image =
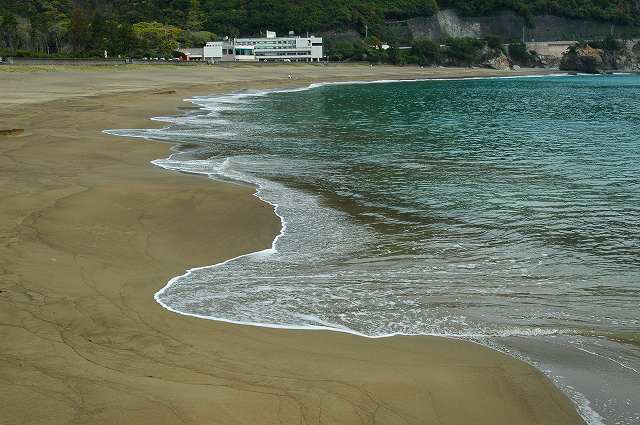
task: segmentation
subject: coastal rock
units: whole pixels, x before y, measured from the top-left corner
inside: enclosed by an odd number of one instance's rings
[[[561,58],[557,56],[550,54],[542,54],[534,50],[530,50],[531,57],[529,62],[528,66],[534,67],[538,67],[550,69],[555,69],[559,68]]]
[[[551,69],[559,69],[561,58],[549,55],[535,55],[534,62],[536,67],[541,67]]]
[[[609,63],[611,69],[614,69],[627,72],[637,72],[640,68],[640,42],[636,43],[632,41],[624,42],[619,50],[612,52],[605,52],[605,62]]]
[[[637,72],[640,68],[640,46],[636,43],[632,41],[618,41],[619,45],[614,48],[605,49],[595,48],[588,45],[584,46],[572,46],[565,53],[560,64],[560,69],[564,70],[591,73],[601,73],[609,71]]]
[[[606,67],[604,59],[604,50],[593,48],[587,45],[583,46],[575,45],[577,46],[571,46],[564,54],[560,63],[560,70],[574,71],[595,74],[604,72],[607,67]]]
[[[502,53],[496,57],[489,59],[483,63],[483,66],[493,69],[500,70],[507,70],[511,69],[512,64],[510,59],[503,53]]]

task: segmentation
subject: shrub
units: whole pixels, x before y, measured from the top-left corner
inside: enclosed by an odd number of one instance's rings
[[[446,43],[446,48],[445,52],[451,62],[457,65],[469,65],[480,62],[482,50],[485,46],[485,42],[476,38],[466,37],[460,38],[449,38]]]
[[[592,41],[588,43],[591,47],[613,52],[622,49],[622,43],[616,39],[613,35],[609,34],[605,39]]]
[[[339,37],[337,38],[327,38],[325,43],[326,45],[326,53],[331,60],[341,61],[353,58],[353,59],[360,60],[365,53],[366,49],[366,44],[362,39],[350,37]]]
[[[487,36],[486,36],[484,40],[487,45],[488,48],[495,50],[503,52],[501,53],[506,53],[506,51],[502,38],[497,35],[491,34]]]
[[[414,62],[420,65],[431,65],[440,63],[442,58],[442,50],[440,45],[428,39],[416,39],[412,45],[411,54]]]
[[[515,41],[509,44],[508,53],[511,59],[516,62],[521,63],[527,64],[531,61],[532,57],[531,53],[529,52],[525,43],[519,41]]]

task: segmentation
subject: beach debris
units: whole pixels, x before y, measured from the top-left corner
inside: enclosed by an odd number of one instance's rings
[[[16,128],[12,129],[0,129],[0,136],[9,136],[20,135],[24,133],[25,131],[24,129]]]
[[[156,95],[174,94],[177,92],[174,90],[161,90],[163,91],[157,91],[152,93]]]

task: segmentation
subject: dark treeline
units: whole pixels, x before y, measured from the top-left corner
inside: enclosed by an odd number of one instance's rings
[[[442,44],[426,39],[414,40],[411,46],[402,49],[392,46],[384,50],[374,36],[368,39],[353,39],[345,38],[328,40],[329,48],[333,55],[330,59],[337,60],[343,60],[349,58],[361,61],[367,61],[373,64],[388,63],[397,65],[414,64],[428,66],[440,65],[445,66],[464,66],[479,65],[499,56],[509,57],[509,63],[524,66],[536,66],[536,55],[528,50],[525,44],[519,41],[512,41],[507,45],[497,36],[489,36],[482,39],[466,37],[458,38],[451,38],[444,40]]]
[[[359,0],[0,0],[0,51],[27,54],[44,54],[85,56],[100,55],[106,50],[111,55],[169,55],[180,44],[198,44],[217,36],[257,35],[268,29],[284,32],[291,30],[298,32],[311,32],[352,30],[364,34],[366,25],[370,35],[383,35],[383,21],[404,19],[417,16],[431,16],[442,8],[454,8],[467,15],[484,15],[499,10],[512,10],[529,20],[535,14],[545,13],[571,17],[604,20],[617,23],[640,24],[640,0]]]
[[[532,24],[534,15],[541,15],[546,14],[572,18],[600,20],[620,24],[640,24],[640,2],[633,0],[535,0],[531,1],[523,0],[443,0],[441,6],[456,9],[463,15],[474,16],[482,16],[495,11],[503,9],[512,10],[526,19],[528,24]]]

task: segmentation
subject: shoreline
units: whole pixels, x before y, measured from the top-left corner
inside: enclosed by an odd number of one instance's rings
[[[278,213],[278,204],[275,204],[260,196],[261,186],[239,180],[232,181],[220,179],[209,173],[194,173],[204,176],[213,181],[224,184],[234,183],[252,186],[255,190],[253,196],[272,207],[281,224],[281,228],[272,241],[271,247],[233,257],[218,263],[187,269],[183,274],[173,277],[160,289],[154,295],[154,300],[164,308],[174,313],[185,316],[245,326],[251,326],[259,328],[340,332],[360,337],[376,339],[398,336],[428,336],[450,338],[479,344],[508,355],[510,354],[484,344],[474,341],[468,338],[486,337],[491,335],[461,335],[392,333],[380,335],[367,335],[348,328],[341,328],[325,326],[301,325],[280,325],[272,323],[262,323],[232,320],[219,317],[203,315],[181,311],[172,307],[160,300],[160,296],[164,292],[181,278],[189,276],[194,271],[219,267],[241,258],[271,252],[277,252],[276,243],[286,232],[287,224],[284,216]],[[556,72],[548,74],[527,74],[512,76],[478,76],[445,78],[421,78],[397,80],[361,80],[316,82],[306,86],[294,86],[290,88],[271,88],[256,92],[254,96],[268,95],[274,93],[306,91],[329,85],[380,84],[437,81],[456,81],[494,79],[511,79],[549,77],[568,77],[572,75],[565,72]],[[140,136],[143,140],[167,143],[172,146],[179,146],[185,143],[177,141],[166,141],[156,140],[151,137]],[[106,129],[104,133],[117,137],[133,137],[109,133],[117,130]],[[160,117],[151,117],[150,121],[168,123]],[[153,159],[152,164],[168,171],[176,171],[158,164]],[[244,94],[241,92],[233,92],[220,94],[224,95],[232,95]],[[184,99],[185,102],[194,103],[192,99]],[[197,106],[193,109],[202,110],[202,106]],[[168,129],[173,125],[171,124],[162,129]],[[493,335],[496,336],[505,337],[505,335]]]
[[[139,99],[139,93],[103,94],[70,100],[64,93],[49,103],[28,102],[31,106],[0,112],[14,128],[25,128],[27,134],[0,138],[3,170],[11,178],[2,181],[0,211],[1,262],[0,323],[7,346],[0,351],[4,361],[0,369],[0,398],[8,408],[7,420],[25,423],[111,422],[164,423],[272,423],[283,422],[329,423],[421,423],[431,420],[452,423],[581,423],[572,404],[542,373],[517,360],[476,344],[436,337],[392,337],[374,340],[335,333],[261,329],[185,318],[158,307],[151,295],[163,277],[184,266],[266,246],[275,231],[274,215],[245,188],[150,167],[149,157],[167,150],[162,144],[95,134],[96,128],[112,128],[115,122],[146,123],[149,116],[176,106],[183,91],[202,92],[203,87],[219,88],[219,84],[203,84]],[[250,85],[273,85],[273,80],[254,81]]]

